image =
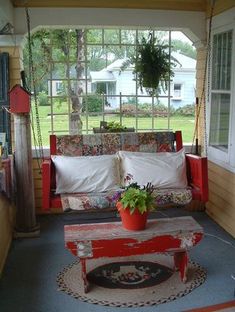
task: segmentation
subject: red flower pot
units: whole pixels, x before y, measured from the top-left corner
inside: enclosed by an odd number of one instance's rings
[[[137,208],[136,208],[132,214],[130,214],[130,210],[128,208],[124,209],[123,208],[121,203],[119,201],[117,204],[118,211],[119,211],[122,222],[123,227],[128,230],[135,231],[143,230],[145,229],[147,220],[148,212],[144,212],[142,215]]]

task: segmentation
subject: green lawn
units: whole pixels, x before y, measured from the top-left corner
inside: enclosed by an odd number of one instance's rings
[[[156,117],[153,119],[150,117],[139,117],[137,121],[135,117],[122,117],[122,124],[127,127],[133,127],[139,131],[146,131],[152,128],[152,125],[154,130],[161,129],[168,129],[168,119],[164,117]],[[183,135],[183,142],[188,143],[192,142],[193,138],[194,128],[195,124],[193,116],[188,117],[182,116],[172,116],[170,119],[170,123],[169,128],[174,130],[181,130]],[[49,136],[51,132],[51,123],[50,110],[50,106],[39,106],[40,125],[41,131],[42,136],[43,146],[49,146]],[[67,115],[56,115],[53,119],[52,123],[54,131],[58,131],[58,134],[64,134],[68,133],[68,119]],[[87,128],[90,134],[93,127],[99,127],[100,121],[102,120],[102,116],[89,116],[89,120],[86,120],[86,116],[82,116],[84,134]],[[108,115],[105,121],[116,121],[120,122],[120,117],[116,115]],[[62,113],[64,112],[58,109],[57,113]],[[35,123],[35,112],[34,115],[34,125]],[[36,133],[36,126],[34,126],[35,131]]]

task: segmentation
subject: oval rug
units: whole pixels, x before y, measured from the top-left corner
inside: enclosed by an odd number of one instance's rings
[[[88,277],[91,282],[89,292],[84,294],[83,283],[81,279],[81,265],[78,261],[66,267],[59,274],[57,278],[58,290],[62,291],[75,298],[90,303],[108,306],[119,307],[137,307],[162,304],[176,299],[186,295],[202,284],[206,279],[206,271],[198,264],[194,262],[189,263],[187,275],[188,279],[186,283],[182,283],[179,276],[179,272],[174,272],[173,267],[172,257],[166,256],[157,257],[149,254],[144,260],[139,261],[135,259],[121,258],[117,262],[117,258],[110,259],[87,260],[87,267],[89,262],[93,261],[93,268],[88,270]]]

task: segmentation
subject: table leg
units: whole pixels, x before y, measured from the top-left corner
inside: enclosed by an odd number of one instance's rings
[[[175,269],[179,270],[180,274],[180,277],[183,282],[186,283],[187,279],[187,275],[188,261],[188,256],[187,251],[183,251],[181,252],[175,252],[174,257],[174,259]]]
[[[82,271],[82,278],[84,285],[84,291],[86,294],[89,290],[89,283],[87,279],[86,266],[86,259],[82,258],[79,260],[81,261]]]

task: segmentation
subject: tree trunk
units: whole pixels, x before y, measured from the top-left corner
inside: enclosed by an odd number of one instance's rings
[[[81,134],[82,132],[82,122],[80,114],[82,109],[82,98],[81,96],[83,92],[83,87],[81,79],[83,78],[84,72],[84,34],[85,34],[84,30],[76,30],[77,55],[76,71],[76,75],[77,81],[75,82],[73,87],[72,88],[70,81],[69,84],[69,95],[71,100],[72,106],[72,111],[70,115],[70,134]]]

